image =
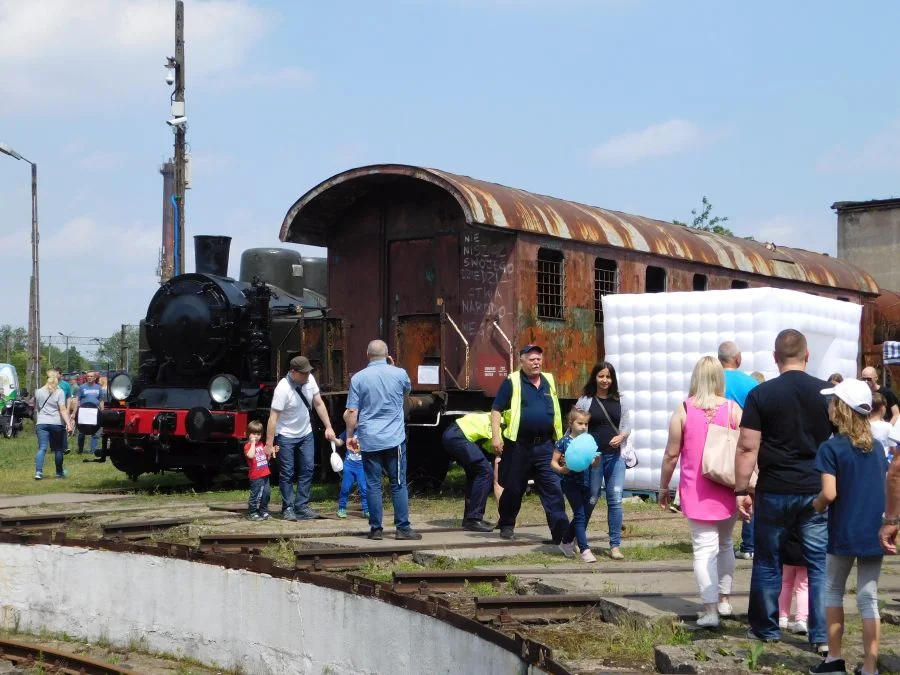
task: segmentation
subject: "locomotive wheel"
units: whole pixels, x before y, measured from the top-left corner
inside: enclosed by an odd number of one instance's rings
[[[440,491],[449,469],[451,458],[443,451],[441,443],[441,431],[437,428],[410,428],[408,440],[408,456],[407,479],[410,492],[414,494],[434,494]]]
[[[196,487],[200,491],[208,491],[212,487],[213,481],[219,473],[219,470],[205,466],[190,466],[182,468],[182,471],[185,475]]]

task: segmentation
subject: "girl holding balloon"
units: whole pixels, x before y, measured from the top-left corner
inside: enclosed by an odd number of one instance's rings
[[[587,563],[593,563],[597,560],[590,550],[586,535],[588,523],[594,506],[591,499],[591,466],[598,465],[600,457],[596,441],[587,432],[591,414],[573,407],[568,416],[568,429],[565,435],[557,444],[552,457],[551,466],[556,472],[562,475],[562,489],[573,512],[573,517],[568,528],[562,538],[559,548],[567,558],[574,558],[576,550],[576,541],[582,560]]]

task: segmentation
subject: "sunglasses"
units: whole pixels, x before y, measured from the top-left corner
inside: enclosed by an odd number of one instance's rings
[[[869,382],[874,382],[875,380],[875,378],[868,377],[864,377],[863,376],[862,381]]]

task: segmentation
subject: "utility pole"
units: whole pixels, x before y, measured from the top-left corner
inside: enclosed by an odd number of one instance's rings
[[[175,132],[174,153],[174,174],[175,224],[174,261],[173,272],[176,276],[184,273],[185,210],[186,172],[186,130],[187,122],[185,110],[185,60],[184,37],[184,0],[175,0],[175,57],[169,57],[167,66],[174,76],[174,90],[172,96],[172,111],[173,119],[169,121]]]
[[[67,374],[71,372],[70,367],[70,362],[69,341],[72,335],[68,335],[58,332],[58,334],[65,339],[66,359],[66,372]]]
[[[122,370],[127,370],[126,356],[127,352],[126,341],[126,324],[121,324],[120,341],[120,361]]]

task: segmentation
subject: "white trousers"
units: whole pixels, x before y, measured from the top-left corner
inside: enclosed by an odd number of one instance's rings
[[[730,595],[735,566],[732,535],[737,515],[721,521],[701,521],[689,519],[694,557],[694,571],[702,602],[706,604],[718,603],[719,595]]]

